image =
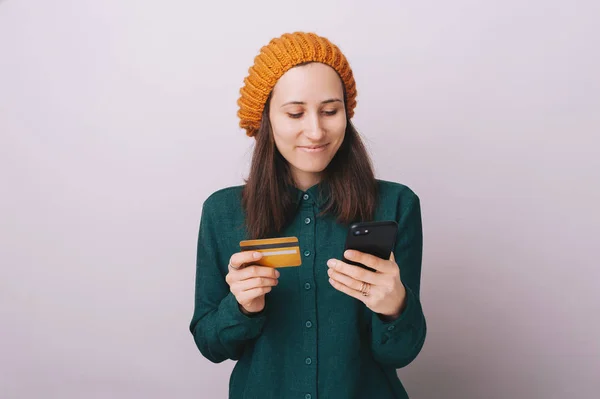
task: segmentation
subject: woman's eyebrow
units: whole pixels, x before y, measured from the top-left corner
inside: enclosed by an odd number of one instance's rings
[[[291,101],[284,103],[281,107],[292,104],[299,105],[306,105],[306,102],[300,101]],[[337,98],[331,98],[321,102],[321,104],[324,104],[336,102],[341,102],[343,101]]]

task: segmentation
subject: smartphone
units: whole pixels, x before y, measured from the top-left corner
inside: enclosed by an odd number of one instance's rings
[[[352,224],[348,230],[344,250],[351,249],[370,254],[386,260],[390,259],[390,253],[394,250],[398,229],[398,223],[392,219],[387,221],[361,222]],[[347,263],[365,268],[373,272],[375,270],[367,266],[347,259],[343,256],[342,260]]]

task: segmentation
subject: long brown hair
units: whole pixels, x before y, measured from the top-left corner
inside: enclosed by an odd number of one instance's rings
[[[297,205],[292,192],[289,187],[294,185],[293,177],[288,163],[276,147],[269,118],[270,96],[264,108],[260,127],[257,134],[248,178],[244,180],[246,184],[242,192],[242,205],[246,214],[246,226],[250,239],[276,237],[281,231],[294,217]],[[319,216],[329,213],[337,217],[337,223],[346,224],[357,221],[371,221],[374,215],[377,199],[377,185],[374,174],[372,162],[360,137],[352,122],[348,119],[344,139],[339,149],[323,173],[323,179],[327,181],[331,194],[328,202]]]

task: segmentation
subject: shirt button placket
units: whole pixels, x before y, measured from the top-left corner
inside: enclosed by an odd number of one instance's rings
[[[316,350],[317,346],[316,315],[316,297],[314,277],[315,259],[315,246],[317,238],[317,233],[315,219],[315,205],[312,194],[304,193],[302,196],[301,218],[302,224],[300,228],[302,261],[302,266],[300,270],[301,279],[304,289],[304,293],[302,298],[304,325],[303,359],[306,377],[304,380],[307,385],[304,388],[305,393],[304,398],[309,399],[316,396],[317,381],[316,368],[317,355]]]

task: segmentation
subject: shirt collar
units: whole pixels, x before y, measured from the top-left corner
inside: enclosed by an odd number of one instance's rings
[[[304,191],[294,186],[289,187],[292,191],[296,204],[298,204],[304,201],[313,201],[320,208],[324,208],[328,201],[331,195],[330,187],[327,181],[323,180]],[[309,197],[305,197],[306,194]]]

